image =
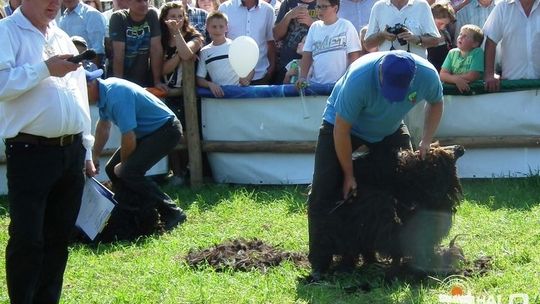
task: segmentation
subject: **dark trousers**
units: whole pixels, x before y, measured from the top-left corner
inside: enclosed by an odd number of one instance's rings
[[[182,128],[179,120],[175,119],[171,119],[157,130],[146,136],[137,140],[137,145],[134,151],[125,162],[122,162],[122,171],[120,176],[114,175],[114,167],[121,162],[120,148],[116,151],[108,162],[105,169],[109,179],[114,183],[121,183],[122,187],[139,196],[146,202],[159,206],[172,204],[172,200],[167,194],[160,190],[159,186],[154,182],[145,176],[146,172],[160,160],[169,154],[180,141],[182,134]]]
[[[329,212],[334,207],[336,202],[342,199],[343,172],[336,154],[333,135],[333,125],[324,121],[319,132],[315,156],[315,165],[312,186],[308,199],[308,220],[309,242],[309,253],[308,258],[314,271],[327,271],[331,261],[335,246],[332,235],[328,232],[335,230],[330,228]],[[375,143],[369,143],[361,139],[351,135],[351,142],[353,151],[361,145],[367,145],[371,149],[376,150],[382,146],[385,149],[412,149],[410,140],[410,136],[406,125],[401,125],[396,132],[386,137],[382,141]]]
[[[64,147],[36,145],[24,143],[6,143],[9,212],[11,221],[9,225],[9,239],[6,250],[6,275],[8,291],[11,303],[58,303],[60,298],[64,273],[68,256],[68,241],[79,211],[84,181],[83,171],[85,150],[79,138],[73,144]]]

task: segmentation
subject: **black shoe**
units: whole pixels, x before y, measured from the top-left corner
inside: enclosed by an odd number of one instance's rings
[[[164,230],[168,231],[172,230],[177,226],[182,223],[187,219],[187,217],[183,210],[177,207],[173,209],[168,209],[166,212],[160,213],[160,217],[162,222],[164,226]]]

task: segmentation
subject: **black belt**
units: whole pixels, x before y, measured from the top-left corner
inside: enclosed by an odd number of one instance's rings
[[[82,133],[61,136],[59,137],[50,138],[24,133],[18,133],[15,137],[9,138],[5,140],[6,144],[13,143],[25,143],[34,145],[51,146],[57,146],[62,147],[70,145],[77,140],[82,139]]]

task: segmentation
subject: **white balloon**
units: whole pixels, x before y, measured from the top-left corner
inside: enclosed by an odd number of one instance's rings
[[[259,49],[257,44],[253,38],[246,36],[240,36],[233,40],[230,46],[228,56],[231,65],[233,69],[239,77],[246,77],[255,67],[258,61],[259,57]]]

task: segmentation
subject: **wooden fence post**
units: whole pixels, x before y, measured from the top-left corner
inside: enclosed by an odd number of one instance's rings
[[[191,188],[196,188],[201,187],[203,183],[202,164],[202,155],[197,105],[197,101],[195,89],[195,66],[194,61],[183,61],[182,72],[182,79],[183,97],[185,116],[184,135],[187,145],[189,160],[190,184]]]

